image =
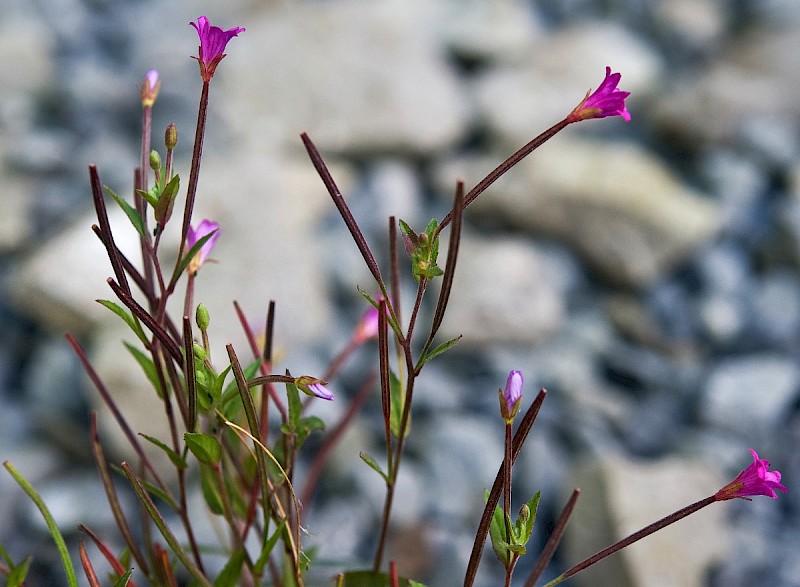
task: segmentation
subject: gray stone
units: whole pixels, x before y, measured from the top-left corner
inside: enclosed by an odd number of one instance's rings
[[[786,416],[796,398],[800,384],[800,370],[794,360],[774,354],[761,354],[728,359],[716,366],[709,376],[705,386],[702,413],[703,419],[710,424],[725,430],[736,431],[755,441],[770,438],[773,430]]]
[[[453,289],[441,333],[442,339],[449,339],[463,334],[462,345],[484,345],[492,342],[529,344],[544,339],[559,327],[564,313],[564,303],[560,293],[552,287],[543,273],[536,249],[522,239],[488,239],[476,237],[465,232],[462,237]]]
[[[510,225],[553,236],[567,243],[606,279],[619,284],[640,287],[652,282],[715,235],[721,227],[719,209],[712,201],[680,182],[666,166],[647,152],[631,144],[600,143],[564,137],[558,137],[534,153],[480,196],[467,213],[480,220],[482,216],[497,217]],[[474,182],[481,176],[473,169],[488,166],[472,164],[464,175]]]
[[[575,471],[575,483],[582,491],[565,536],[568,567],[664,516],[717,491],[725,482],[720,473],[704,463],[692,460],[672,458],[649,462],[637,462],[613,455],[606,455],[600,460],[585,464]],[[723,522],[724,508],[714,504],[646,538],[576,575],[573,580],[577,586],[613,585],[617,587],[701,587],[711,566],[727,553],[726,529]]]

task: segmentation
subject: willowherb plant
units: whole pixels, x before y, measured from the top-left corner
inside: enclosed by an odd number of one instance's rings
[[[574,122],[616,116],[631,120],[625,102],[629,94],[618,89],[621,76],[607,67],[603,81],[563,119],[510,156],[469,191],[458,181],[452,209],[440,221],[434,218],[419,233],[404,221],[390,218],[389,281],[385,280],[371,249],[311,137],[301,134],[304,146],[373,277],[378,295],[361,292],[371,306],[355,327],[351,339],[321,377],[271,372],[275,304],[270,302],[264,332],[255,332],[234,302],[252,357],[244,362],[231,344],[222,365],[212,360],[208,334],[211,323],[207,308],[193,302],[194,283],[223,231],[218,224],[206,218],[194,226],[192,217],[200,170],[210,85],[229,41],[246,30],[238,26],[224,31],[201,16],[192,24],[201,39],[197,58],[202,87],[177,260],[172,268],[162,266],[161,238],[173,217],[173,207],[182,189],[180,177],[173,168],[173,153],[178,137],[174,124],[165,129],[164,158],[151,148],[151,116],[161,84],[156,70],[147,71],[141,90],[143,119],[141,157],[130,202],[102,185],[97,168],[88,168],[98,224],[92,227],[107,251],[114,277],[107,282],[117,299],[99,301],[128,324],[140,346],[125,345],[148,378],[169,422],[168,438],[137,437],[73,336],[66,337],[131,445],[137,461],[113,466],[107,462],[94,413],[90,419],[91,447],[125,550],[116,554],[87,526],[80,527],[106,558],[113,585],[134,585],[137,579],[155,585],[176,585],[187,573],[194,585],[304,585],[312,559],[303,544],[303,503],[309,503],[329,453],[378,385],[386,453],[380,460],[361,452],[361,459],[384,480],[386,491],[371,570],[342,570],[333,580],[337,586],[416,585],[413,580],[398,577],[394,563],[383,561],[398,477],[410,428],[415,383],[428,362],[458,343],[458,338],[437,343],[437,335],[447,308],[456,266],[464,210],[494,182],[542,144]],[[504,388],[498,388],[500,415],[504,424],[505,452],[478,526],[464,582],[465,587],[473,585],[487,535],[505,572],[505,585],[511,585],[515,566],[525,552],[535,524],[540,493],[533,494],[513,520],[511,509],[512,468],[547,394],[542,389],[514,428],[523,397],[523,373],[511,369]],[[582,561],[547,584],[552,587],[624,547],[714,502],[761,495],[777,498],[781,476],[751,449],[754,462],[715,494],[679,510]],[[309,400],[335,400],[327,382],[333,381],[354,350],[374,337],[378,339],[377,376],[368,374],[341,418],[328,429],[322,419],[304,414]],[[223,545],[202,544],[195,533],[188,498],[191,487],[198,482],[207,507],[228,529]],[[141,261],[137,264],[120,253],[108,221],[104,191],[122,208],[139,236]],[[37,492],[8,461],[5,467],[41,510],[60,551],[70,586],[78,581],[61,534]],[[533,587],[543,573],[562,536],[580,491],[575,489],[524,585]],[[401,316],[399,241],[403,243],[417,288],[410,317]],[[112,469],[126,478],[138,499],[139,512],[123,512],[112,478]],[[2,548],[0,568],[9,585],[23,585],[29,562],[14,563]],[[174,482],[167,482],[144,450],[143,440],[165,452],[175,470]],[[420,324],[420,309],[434,279],[442,280],[431,324]],[[302,479],[295,466],[311,434],[325,434]],[[81,543],[81,563],[90,585],[100,585],[94,566]],[[181,284],[185,288],[181,315],[171,315],[166,306]],[[226,558],[221,571],[211,574],[206,556],[212,546]],[[443,229],[449,228],[449,247],[444,269],[437,263]],[[132,519],[145,519],[141,532],[133,532]]]

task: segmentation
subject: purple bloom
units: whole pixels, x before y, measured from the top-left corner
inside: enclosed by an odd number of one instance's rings
[[[522,397],[523,377],[521,372],[517,370],[512,370],[509,374],[504,390],[498,390],[502,418],[503,417],[509,425],[513,420],[519,410]]]
[[[155,102],[159,92],[160,84],[159,74],[157,70],[153,69],[147,71],[141,87],[141,99],[143,107],[151,107]]]
[[[717,501],[739,498],[750,500],[749,496],[762,495],[777,499],[775,488],[785,493],[788,489],[780,483],[781,475],[779,471],[769,471],[769,461],[765,459],[760,459],[755,450],[749,449],[753,457],[753,463],[745,469],[730,483],[718,491],[715,495]]]
[[[194,257],[189,263],[188,270],[191,275],[195,274],[207,259],[211,252],[220,233],[219,224],[206,219],[203,219],[196,229],[190,226],[186,239],[186,244],[187,250],[192,248],[197,242],[205,236],[213,232],[213,234],[203,245]]]
[[[378,309],[371,305],[363,314],[353,334],[353,339],[356,344],[360,344],[368,340],[378,336],[379,322],[379,313]],[[383,296],[379,295],[375,300],[379,302],[383,300]],[[390,315],[387,303],[386,313],[387,319]]]
[[[334,395],[326,386],[326,382],[320,380],[309,376],[302,376],[295,379],[295,385],[304,393],[310,396],[314,396],[326,400],[330,401],[334,399]]]
[[[227,44],[232,38],[245,31],[243,27],[235,27],[225,31],[218,27],[210,25],[208,20],[205,16],[201,16],[197,19],[197,23],[192,22],[188,23],[197,30],[200,40],[199,57],[195,57],[200,65],[201,76],[204,82],[209,82],[213,76],[216,68],[219,63],[225,56],[224,52]]]
[[[621,73],[611,73],[611,68],[607,66],[604,80],[594,93],[588,93],[581,103],[571,112],[567,119],[568,122],[577,122],[582,120],[612,116],[620,116],[627,121],[630,121],[631,117],[625,105],[625,100],[631,93],[619,90],[617,86],[621,78]]]

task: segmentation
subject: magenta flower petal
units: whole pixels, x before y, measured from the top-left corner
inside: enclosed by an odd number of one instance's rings
[[[326,386],[325,386],[320,383],[316,383],[308,386],[308,388],[311,391],[313,395],[321,399],[330,401],[334,399],[334,394],[328,390]]]
[[[769,461],[758,457],[756,451],[751,448],[750,451],[753,457],[753,463],[745,469],[730,483],[718,491],[715,495],[717,501],[739,498],[750,500],[750,496],[763,495],[777,500],[776,488],[786,494],[787,488],[780,483],[781,475],[779,471],[769,471]]]
[[[200,222],[196,229],[190,226],[186,238],[186,246],[187,250],[192,248],[197,242],[205,236],[213,232],[214,233],[203,245],[189,264],[188,267],[189,274],[195,274],[208,258],[215,245],[216,241],[220,234],[219,225],[218,223],[205,219]]]
[[[625,105],[625,100],[631,93],[616,89],[621,79],[621,73],[611,73],[611,67],[606,67],[605,78],[599,87],[592,94],[588,93],[584,99],[570,114],[567,118],[568,122],[576,122],[587,119],[614,116],[621,116],[625,121],[630,121],[631,117]]]
[[[246,30],[241,27],[236,27],[226,30],[210,25],[206,16],[201,16],[197,19],[197,23],[192,22],[188,23],[196,29],[200,40],[199,57],[196,57],[200,65],[202,81],[209,82],[214,74],[215,70],[221,59],[225,57],[225,49],[228,42],[235,37]]]
[[[334,399],[334,395],[326,386],[326,382],[310,376],[303,376],[295,378],[294,382],[298,389],[307,395],[330,401]]]
[[[512,370],[509,374],[504,390],[499,390],[499,394],[501,414],[508,424],[510,423],[516,415],[520,406],[522,397],[523,377],[521,372],[517,370]]]

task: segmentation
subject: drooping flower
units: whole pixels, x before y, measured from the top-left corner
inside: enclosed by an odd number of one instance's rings
[[[621,116],[625,121],[630,121],[631,117],[625,105],[625,100],[631,93],[616,89],[621,77],[621,73],[611,73],[611,68],[606,66],[606,73],[603,82],[593,93],[587,92],[586,97],[573,110],[567,118],[567,122],[577,122],[583,120],[613,116]]]
[[[143,107],[152,107],[156,100],[160,87],[160,82],[158,70],[152,69],[146,72],[141,88],[141,101]]]
[[[201,77],[204,82],[210,82],[219,63],[225,56],[224,52],[227,44],[232,38],[245,31],[243,27],[235,27],[225,31],[218,27],[210,25],[206,16],[199,16],[196,23],[192,22],[188,23],[197,30],[200,40],[199,57],[193,57],[199,62]]]
[[[220,232],[218,223],[205,219],[203,219],[195,230],[191,225],[186,236],[186,246],[187,250],[191,249],[198,241],[207,235],[213,233],[208,240],[204,243],[196,254],[188,264],[188,272],[193,276],[205,262],[213,249]]]
[[[307,395],[330,401],[334,399],[334,394],[326,388],[327,382],[308,376],[302,376],[295,379],[295,384],[301,391]]]
[[[379,322],[379,310],[371,305],[363,314],[353,333],[353,341],[357,344],[361,344],[369,340],[378,336]],[[384,298],[381,294],[374,299],[379,302]],[[386,314],[387,318],[391,315],[387,305]]]
[[[779,471],[769,471],[769,460],[759,458],[755,450],[749,449],[753,457],[753,463],[746,468],[732,481],[716,493],[714,497],[718,501],[738,498],[750,500],[749,496],[762,495],[777,499],[776,488],[784,493],[788,490],[780,483],[781,475]]]
[[[522,397],[523,377],[521,372],[517,370],[512,370],[509,374],[504,390],[498,390],[501,414],[505,421],[510,424],[513,420],[519,410]]]

